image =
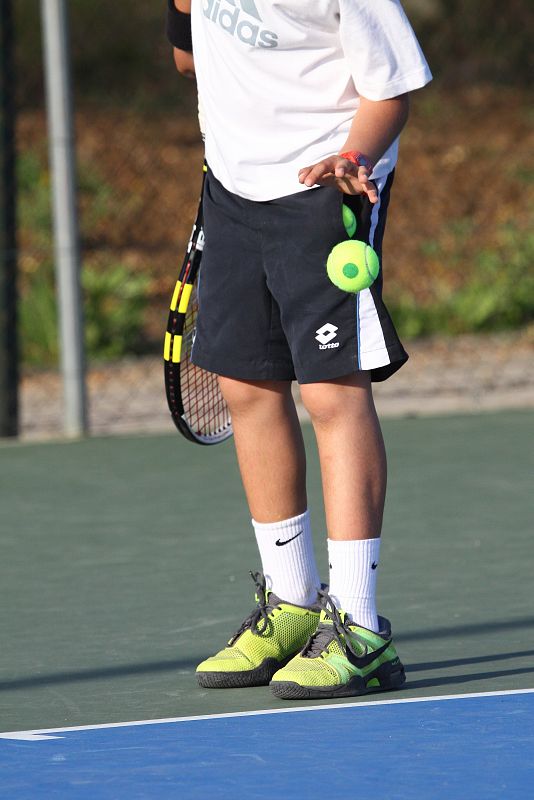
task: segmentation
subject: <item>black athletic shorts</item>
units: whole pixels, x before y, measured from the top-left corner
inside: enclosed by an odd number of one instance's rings
[[[300,383],[318,382],[344,376],[360,370],[370,371],[372,380],[381,381],[393,374],[408,359],[382,300],[382,269],[372,287],[357,294],[344,293],[330,282],[326,271],[326,260],[333,246],[349,238],[343,225],[342,204],[349,205],[357,218],[356,238],[369,243],[380,256],[393,173],[376,181],[380,199],[374,206],[365,197],[343,195],[335,187],[319,187],[269,201],[251,201],[229,193],[208,169],[203,197],[205,242],[198,289],[199,301],[198,327],[192,354],[193,362],[206,370],[225,376],[247,380],[296,380]]]

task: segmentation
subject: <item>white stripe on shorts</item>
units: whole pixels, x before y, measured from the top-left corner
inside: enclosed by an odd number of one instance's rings
[[[373,298],[370,289],[364,289],[357,296],[356,312],[358,317],[359,345],[359,369],[364,370],[369,370],[389,364],[391,360],[386,345],[376,306]],[[379,196],[379,200],[373,207],[371,214],[371,223],[369,235],[369,242],[372,247],[374,243],[374,235],[378,224],[381,202],[381,192],[387,180],[388,175],[376,180]]]

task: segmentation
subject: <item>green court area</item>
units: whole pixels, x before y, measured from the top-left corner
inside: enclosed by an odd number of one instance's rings
[[[247,571],[260,568],[231,443],[208,448],[196,447],[171,432],[166,436],[92,439],[83,442],[0,446],[1,601],[0,622],[0,730],[22,730],[284,707],[266,688],[239,690],[201,690],[193,674],[197,662],[223,645],[253,605],[253,586]],[[534,413],[526,412],[385,421],[384,430],[389,453],[390,479],[379,584],[380,612],[391,618],[399,652],[407,668],[407,688],[388,697],[434,696],[532,687],[534,683],[534,636],[532,516],[532,449]],[[305,429],[309,458],[309,490],[318,558],[324,577],[326,569],[320,478],[311,428]]]

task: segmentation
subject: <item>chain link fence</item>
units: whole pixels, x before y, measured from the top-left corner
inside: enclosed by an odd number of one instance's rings
[[[144,406],[146,380],[162,376],[160,351],[169,298],[194,215],[203,153],[193,119],[174,121],[139,111],[133,113],[118,109],[78,109],[76,116],[80,215],[86,343],[88,359],[89,418],[92,432],[122,428],[126,412],[132,425]],[[39,421],[32,400],[41,384],[53,389],[54,404],[47,403],[48,428],[55,433],[61,430],[60,383],[57,374],[57,320],[50,227],[50,191],[43,115],[40,111],[23,113],[20,118],[21,142],[26,134],[27,154],[21,157],[19,168],[30,170],[29,187],[21,190],[21,319],[24,366],[22,420],[24,432],[31,433],[34,421],[42,429],[42,404]],[[163,386],[158,387],[163,405]]]
[[[161,347],[169,300],[196,208],[203,149],[196,124],[196,87],[175,72],[170,48],[164,37],[165,2],[153,4],[130,0],[118,5],[107,0],[73,0],[69,3],[88,373],[90,429],[92,433],[171,429],[163,388]],[[526,75],[532,52],[516,39],[511,64],[489,59],[488,30],[483,25],[477,48],[471,21],[480,16],[472,3],[442,3],[437,0],[412,0],[406,3],[439,80],[414,98],[411,122],[405,133],[385,245],[386,298],[404,337],[448,335],[522,327],[521,347],[531,348],[531,336],[523,331],[532,318],[533,290],[518,280],[534,255],[531,221],[534,178],[531,96]],[[21,431],[24,436],[57,436],[62,434],[62,400],[58,361],[57,320],[53,267],[50,184],[38,0],[17,0],[16,13],[20,334],[22,363]],[[468,57],[456,41],[455,58],[445,59],[441,50],[459,34],[452,24],[462,17],[472,39]],[[494,26],[493,36],[504,36],[509,22]],[[518,19],[524,9],[519,0],[511,5]],[[486,292],[493,282],[498,291]]]
[[[171,50],[164,38],[164,3],[146,9],[146,4],[127,2],[124,6],[98,1],[69,3],[70,39],[76,134],[78,192],[88,376],[90,430],[97,432],[166,425],[160,352],[169,296],[187,239],[200,185],[202,149],[195,118],[195,87],[178,76],[173,66]],[[21,417],[23,435],[62,434],[62,395],[58,364],[57,311],[54,275],[49,166],[38,3],[21,0],[17,10],[17,45],[19,81],[18,143],[20,311],[21,346],[23,367]],[[155,394],[159,402],[148,402]]]

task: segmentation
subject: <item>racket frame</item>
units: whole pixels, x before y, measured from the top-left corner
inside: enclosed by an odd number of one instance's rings
[[[182,359],[185,355],[183,336],[187,313],[200,267],[204,242],[202,223],[202,194],[197,215],[172,298],[165,337],[164,352],[164,368],[166,397],[171,416],[178,431],[188,440],[201,445],[210,445],[219,443],[230,437],[233,432],[229,414],[228,422],[212,433],[204,434],[194,431],[187,420],[182,397],[180,374]],[[204,166],[204,178],[206,170]]]

